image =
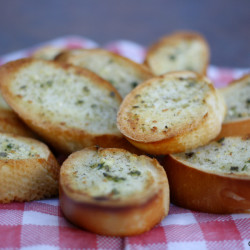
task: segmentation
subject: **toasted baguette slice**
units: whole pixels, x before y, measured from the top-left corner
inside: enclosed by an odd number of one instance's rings
[[[134,88],[142,82],[152,77],[152,73],[142,65],[134,62],[126,58],[105,50],[101,49],[77,49],[61,53],[55,60],[72,64],[86,68],[92,71],[107,81],[109,81],[118,91],[123,98]]]
[[[11,62],[1,67],[0,72],[0,80],[2,93],[8,103],[26,123],[30,127],[57,149],[66,153],[75,151],[87,146],[99,145],[105,147],[118,147],[126,141],[117,128],[116,123],[116,117],[118,108],[121,102],[121,98],[113,86],[93,73],[85,69],[69,65],[62,65],[55,62],[27,58]]]
[[[250,74],[244,76],[238,80],[234,81],[228,86],[222,89],[220,89],[221,93],[224,97],[226,103],[227,109],[227,113],[224,122],[222,126],[222,130],[219,136],[221,137],[230,136],[237,136],[250,134]]]
[[[216,213],[250,213],[250,207],[250,137],[229,137],[215,141],[205,146],[183,153],[171,155],[166,157],[164,167],[166,170],[169,180],[171,192],[171,201],[175,204],[182,207],[203,212]]]
[[[155,75],[161,75],[171,71],[175,71],[188,70],[196,72],[202,74],[206,74],[207,67],[209,63],[210,52],[209,51],[209,47],[206,41],[200,34],[192,32],[177,32],[165,37],[164,37],[150,47],[147,53],[145,63],[151,70]]]
[[[193,72],[184,71],[182,72],[169,73],[162,76],[153,78],[145,82],[132,91],[124,100],[118,113],[117,123],[120,130],[133,145],[151,154],[165,154],[181,152],[193,148],[204,145],[219,134],[225,113],[225,105],[223,100],[219,93],[214,88],[212,84],[208,79]]]
[[[44,46],[34,51],[36,52],[32,53],[32,57],[38,59],[48,60],[52,60],[58,55],[66,49],[64,49],[59,47],[49,46]]]
[[[58,194],[58,188],[59,166],[54,157],[46,145],[33,139],[21,137],[9,134],[0,133],[0,203],[8,203],[14,201],[19,201],[19,202],[35,200],[54,196]]]
[[[165,172],[161,165],[154,159],[144,156],[138,156],[121,149],[87,148],[72,154],[63,164],[60,173],[60,188],[59,195],[61,208],[64,214],[71,222],[92,232],[104,235],[119,236],[126,236],[139,234],[149,230],[158,223],[168,214],[169,208],[169,190],[167,177]]]
[[[35,137],[34,133],[21,121],[15,113],[5,101],[0,93],[0,132],[6,133],[10,133],[22,136],[29,137]]]

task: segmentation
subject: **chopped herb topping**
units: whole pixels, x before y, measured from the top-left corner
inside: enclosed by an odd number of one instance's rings
[[[223,137],[221,138],[216,142],[221,143],[226,139]]]
[[[165,125],[165,128],[168,129],[168,127],[169,126]]]
[[[185,86],[188,88],[192,88],[191,87],[195,86],[196,83],[192,81],[193,82],[187,82],[189,83]]]
[[[99,163],[97,166],[98,171],[99,170],[103,168],[104,164],[105,163]]]
[[[111,98],[115,97],[115,94],[112,90],[109,95],[111,96],[109,97],[113,97]]]
[[[49,87],[51,87],[53,83],[52,80],[50,80],[46,82],[46,85]]]
[[[231,166],[230,169],[232,171],[239,171],[239,167],[237,166]]]
[[[172,61],[174,61],[176,58],[176,56],[174,55],[169,55],[169,59]]]
[[[132,82],[131,85],[132,88],[134,88],[139,84],[136,82]]]
[[[134,96],[136,97],[134,98],[137,98],[142,97],[140,96],[142,95],[138,94]]]
[[[250,159],[246,161],[246,163],[250,163]]]
[[[86,86],[84,86],[83,89],[84,92],[89,93],[90,91],[88,87]]]
[[[139,106],[132,106],[132,108],[139,108]]]
[[[7,144],[6,148],[10,150],[11,149],[14,147],[14,144],[8,143],[10,144]]]
[[[113,188],[111,192],[112,195],[118,195],[119,193],[119,191],[115,188]]]
[[[91,107],[92,108],[96,108],[98,106],[96,104],[92,104]]]
[[[7,153],[5,152],[0,152],[0,157],[7,157]]]
[[[186,158],[190,158],[196,153],[192,152],[188,152],[190,153],[185,153]]]
[[[133,171],[130,171],[128,174],[132,176],[140,176],[141,174],[141,172],[137,170]]]
[[[26,89],[26,87],[28,86],[24,85],[19,88],[21,89]]]
[[[85,102],[82,100],[77,100],[75,104],[77,105],[81,105]]]
[[[242,172],[243,171],[247,170],[248,166],[247,165],[243,165],[245,166],[242,168]]]
[[[250,105],[250,98],[247,98],[246,101],[247,106]]]
[[[125,179],[127,178],[117,176],[113,176],[109,174],[104,172],[103,175],[104,177],[111,181],[118,182],[127,180]]]

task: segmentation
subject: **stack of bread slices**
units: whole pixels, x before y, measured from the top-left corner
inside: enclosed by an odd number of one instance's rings
[[[170,200],[179,206],[204,212],[219,213],[250,212],[250,129],[250,76],[245,76],[222,90],[215,89],[212,82],[205,76],[209,60],[209,48],[203,36],[193,32],[178,32],[163,38],[149,48],[144,64],[138,64],[123,57],[101,49],[92,49],[62,50],[55,48],[46,48],[39,51],[32,57],[10,62],[0,67],[0,87],[2,96],[0,122],[1,133],[0,138],[0,202],[27,201],[55,196],[59,193],[61,208],[66,218],[75,224],[88,230],[99,234],[117,236],[136,235],[149,230],[162,220],[168,213]],[[68,156],[60,168],[52,151],[58,156],[62,154]],[[151,155],[165,155],[162,165]]]

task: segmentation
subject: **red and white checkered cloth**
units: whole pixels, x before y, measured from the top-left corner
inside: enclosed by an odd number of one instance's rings
[[[171,205],[169,215],[158,225],[150,231],[141,235],[137,236],[121,238],[100,236],[80,229],[67,222],[62,215],[57,199],[51,199],[47,200],[22,203],[0,204],[0,249],[85,249],[164,249],[185,250],[190,249],[194,250],[211,249],[239,250],[241,249],[250,250],[250,214],[216,215],[196,212],[181,208]],[[32,53],[37,47],[51,44],[65,48],[89,48],[98,47],[97,43],[86,38],[75,36],[67,36],[40,45],[33,48],[19,51],[0,57],[0,64],[26,56]],[[129,41],[117,41],[108,44],[104,47],[138,62],[142,62],[145,55],[145,48],[139,45]],[[215,84],[216,87],[223,87],[230,81],[239,77],[245,73],[250,72],[250,69],[228,69],[209,66],[208,75]]]

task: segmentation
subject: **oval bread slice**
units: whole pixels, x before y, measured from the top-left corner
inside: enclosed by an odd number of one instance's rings
[[[165,172],[161,165],[154,159],[144,156],[138,156],[121,149],[86,148],[84,150],[73,153],[62,165],[60,173],[60,203],[64,216],[73,223],[92,232],[104,235],[119,236],[126,236],[139,234],[149,230],[158,223],[168,214],[169,206],[169,190],[167,177]]]
[[[0,72],[0,80],[2,93],[8,103],[18,114],[25,122],[29,126],[57,149],[66,153],[78,150],[87,146],[99,145],[104,147],[117,146],[124,143],[125,140],[117,128],[116,123],[117,110],[121,102],[121,98],[113,86],[93,73],[85,69],[69,65],[63,65],[56,62],[38,60],[36,59],[21,59],[7,64],[1,67]]]
[[[132,91],[129,95],[127,95],[119,109],[117,123],[120,130],[133,145],[151,154],[165,154],[181,152],[193,148],[204,145],[217,136],[221,130],[221,126],[225,113],[225,104],[220,94],[214,88],[212,84],[208,79],[193,72],[182,72],[169,73],[162,76],[153,78],[145,82]]]
[[[58,195],[58,188],[59,166],[57,162],[47,146],[40,142],[33,139],[21,137],[9,134],[0,133],[0,203],[8,203],[13,201],[17,201],[21,202],[41,199]]]
[[[183,153],[166,156],[164,167],[168,175],[171,192],[171,202],[179,206],[186,208],[203,212],[214,213],[250,213],[250,137],[226,137],[202,147]]]
[[[221,137],[230,136],[237,136],[250,134],[250,74],[248,74],[239,79],[234,81],[230,83],[230,85],[220,90],[220,91],[224,98],[226,103],[227,109],[227,113],[224,121],[222,126],[222,130],[219,136]]]
[[[157,42],[151,46],[148,50],[146,57],[145,63],[151,70],[155,75],[161,75],[173,71],[178,71],[187,70],[196,72],[200,74],[206,74],[207,67],[209,63],[210,52],[209,51],[209,47],[206,41],[200,34],[192,32],[177,32],[162,38]]]
[[[152,73],[142,65],[134,62],[126,58],[108,51],[101,49],[77,49],[64,52],[57,56],[56,60],[67,63],[86,68],[92,71],[107,81],[109,81],[118,91],[123,98],[134,88],[142,82],[152,77]]]

